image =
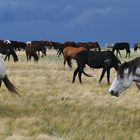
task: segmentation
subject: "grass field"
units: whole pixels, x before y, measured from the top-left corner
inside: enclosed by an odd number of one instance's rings
[[[140,93],[133,82],[129,89],[122,94],[119,98],[113,97],[108,93],[109,86],[107,85],[106,76],[100,85],[98,82],[101,70],[93,70],[87,67],[85,71],[93,76],[90,78],[83,76],[83,85],[80,85],[77,77],[75,84],[71,84],[73,72],[77,64],[73,60],[73,69],[71,70],[66,66],[65,71],[63,68],[63,57],[58,58],[55,51],[49,49],[46,58],[41,58],[38,64],[32,61],[27,63],[24,52],[18,53],[19,57],[19,62],[15,63],[11,61],[10,62],[6,62],[8,70],[7,72],[10,80],[17,86],[22,97],[19,97],[10,95],[3,84],[1,88],[0,101],[0,140],[138,140],[140,137]],[[140,51],[135,55],[132,51],[131,58],[124,59],[124,51],[121,60],[124,62],[132,59],[140,55]],[[114,78],[116,73],[112,68],[111,73],[111,82]]]

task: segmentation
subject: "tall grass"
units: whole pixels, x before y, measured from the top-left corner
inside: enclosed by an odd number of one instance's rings
[[[83,85],[80,85],[77,78],[75,84],[71,83],[73,72],[77,64],[73,60],[73,69],[71,70],[67,67],[63,70],[63,57],[58,58],[55,51],[50,50],[47,54],[46,58],[41,58],[38,63],[32,62],[26,62],[24,51],[19,53],[19,62],[15,63],[11,61],[6,63],[7,65],[9,79],[18,87],[21,97],[11,96],[3,84],[1,88],[0,101],[0,139],[11,140],[56,140],[60,139],[67,140],[138,140],[140,136],[140,95],[138,90],[134,84],[118,98],[110,96],[108,92],[109,85],[107,85],[106,76],[100,85],[98,82],[101,70],[93,70],[89,68],[85,70],[94,77],[90,78],[83,76]],[[132,54],[131,58],[124,59],[125,51],[123,53],[122,61],[127,61],[134,58],[140,54],[140,53]],[[111,80],[112,82],[116,73],[112,68],[111,73]]]

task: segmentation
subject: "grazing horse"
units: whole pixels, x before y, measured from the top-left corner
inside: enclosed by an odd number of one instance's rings
[[[45,56],[46,56],[46,51],[45,42],[43,41],[32,41],[31,43],[35,48],[36,46],[36,50],[39,58],[40,54],[40,51],[42,53],[42,57]]]
[[[137,49],[140,49],[140,43],[135,43],[134,46],[134,52],[137,52]]]
[[[126,42],[122,43],[124,42],[120,43],[115,43],[112,49],[112,51],[114,54],[116,49],[116,55],[118,58],[118,52],[121,58],[121,55],[120,50],[124,50],[125,48],[126,52],[126,57],[129,55],[130,58],[130,52],[131,54],[130,48],[130,44]]]
[[[78,45],[76,46],[80,47],[84,47],[88,49],[92,49],[96,50],[101,51],[101,48],[98,42],[88,42],[86,43],[80,42],[76,44]]]
[[[71,59],[76,59],[76,54],[77,54],[82,51],[87,50],[87,48],[83,47],[79,47],[77,48],[71,46],[67,47],[63,50],[64,62],[63,61],[65,67],[65,65],[66,61],[69,67],[72,67],[71,63]]]
[[[4,60],[6,60],[8,56],[8,62],[10,59],[10,55],[14,56],[13,57],[14,62],[17,62],[18,61],[18,57],[15,51],[11,45],[3,45],[5,46],[0,46],[0,53],[7,56],[5,58]]]
[[[36,61],[36,63],[39,59],[38,55],[37,54],[36,47],[30,44],[28,44],[25,48],[26,55],[27,61],[32,59],[30,58],[33,56],[34,57],[34,61]]]
[[[140,57],[138,57],[128,62],[123,62],[125,63],[121,64],[118,70],[117,75],[114,80],[110,88],[109,89],[109,93],[113,96],[119,97],[120,94],[125,90],[130,87],[130,86],[133,80],[135,82],[138,89],[140,90]]]
[[[77,64],[78,66],[74,72],[73,75],[73,79],[72,81],[74,84],[77,73],[79,76],[79,82],[82,83],[81,77],[82,73],[86,75],[87,76],[91,76],[87,74],[86,74],[83,69],[84,69],[85,65],[87,64],[89,67],[98,69],[103,68],[102,73],[100,77],[99,83],[100,82],[101,82],[104,76],[105,72],[107,72],[107,80],[109,85],[110,81],[110,70],[113,66],[117,72],[118,68],[118,67],[121,62],[120,61],[111,51],[92,51],[86,50],[88,51],[83,51],[78,53],[76,57]]]
[[[18,92],[16,87],[12,84],[8,77],[6,73],[6,66],[2,58],[0,56],[0,87],[3,81],[3,83],[4,83],[9,92],[13,94],[13,95],[16,94],[20,96]]]

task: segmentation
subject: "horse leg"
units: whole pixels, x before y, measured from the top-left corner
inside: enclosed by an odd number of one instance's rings
[[[5,62],[7,58],[7,57],[7,53],[4,59]]]
[[[79,71],[78,75],[79,77],[79,81],[81,85],[82,83],[82,78],[81,80],[82,73],[83,72]]]
[[[103,78],[106,71],[105,67],[104,69],[103,67],[102,73],[100,77],[99,84],[101,82]]]
[[[75,81],[76,76],[79,70],[79,68],[77,67],[73,74],[73,78],[72,83],[76,82]]]
[[[29,55],[29,60],[31,60],[31,55]]]
[[[118,52],[120,56],[121,57],[122,57],[120,51],[118,49]]]
[[[28,54],[26,54],[27,62],[29,58],[28,59]]]
[[[0,82],[0,86],[1,88],[2,81],[1,79]]]
[[[8,55],[8,61],[10,61],[10,55]]]
[[[109,86],[110,83],[110,67],[107,71],[107,80]]]
[[[126,59],[128,54],[126,50],[126,57],[125,55]]]
[[[64,69],[65,69],[65,65],[67,60],[64,58],[63,65],[64,65]]]

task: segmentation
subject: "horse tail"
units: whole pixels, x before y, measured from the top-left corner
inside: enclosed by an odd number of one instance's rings
[[[8,75],[6,75],[3,80],[4,83],[9,92],[13,94],[13,95],[16,94],[19,96],[20,96],[20,95],[17,90],[17,89],[10,81],[7,76]]]
[[[82,71],[84,75],[88,77],[92,77],[92,76],[88,74],[83,71]]]

